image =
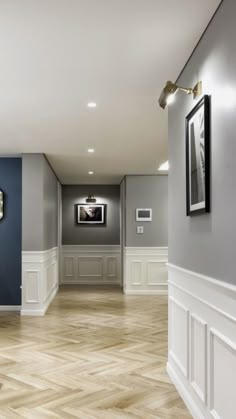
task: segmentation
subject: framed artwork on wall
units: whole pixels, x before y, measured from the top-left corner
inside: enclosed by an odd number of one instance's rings
[[[105,213],[106,205],[102,204],[79,204],[77,205],[76,218],[77,224],[85,224],[89,225],[100,224],[105,224]]]
[[[136,221],[146,222],[148,221],[152,221],[152,209],[145,209],[137,208],[136,211]]]
[[[186,196],[187,216],[202,213],[210,212],[210,100],[209,96],[205,95],[187,116],[186,119]]]
[[[4,214],[4,202],[3,193],[0,189],[0,220],[3,218]]]

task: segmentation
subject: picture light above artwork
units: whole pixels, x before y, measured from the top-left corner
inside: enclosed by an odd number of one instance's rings
[[[88,197],[86,199],[86,203],[96,203],[97,200],[96,199],[94,196],[95,195],[88,195]]]
[[[159,99],[159,104],[162,109],[165,109],[166,106],[173,102],[175,96],[178,91],[182,91],[189,95],[189,94],[193,94],[194,99],[202,94],[202,82],[200,81],[192,88],[187,88],[179,86],[177,84],[167,80],[166,85],[162,91],[160,96]]]

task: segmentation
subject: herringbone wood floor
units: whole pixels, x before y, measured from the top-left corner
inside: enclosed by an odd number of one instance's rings
[[[167,348],[167,297],[138,297],[124,296],[120,290],[77,288],[70,287],[61,289],[45,317],[21,317],[15,314],[0,314],[0,418],[26,418],[35,419],[58,418],[105,419],[122,418],[134,418],[187,419],[191,418],[165,371]]]

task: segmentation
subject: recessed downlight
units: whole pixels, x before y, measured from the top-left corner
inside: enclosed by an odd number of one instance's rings
[[[162,163],[158,169],[158,171],[168,171],[169,169],[169,161],[164,162],[163,165]]]
[[[95,173],[93,171],[89,171],[88,173],[89,175],[93,175]]]
[[[96,102],[88,102],[87,107],[90,108],[96,108],[97,106]]]
[[[96,151],[92,148],[88,148],[88,153],[94,153]]]

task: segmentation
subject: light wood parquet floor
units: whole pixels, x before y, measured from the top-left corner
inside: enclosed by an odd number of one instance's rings
[[[53,303],[44,317],[21,317],[16,314],[0,313],[0,418],[12,418],[45,419],[49,418],[116,419],[142,418],[147,419],[190,419],[191,417],[165,372],[167,349],[167,297],[146,297],[124,296],[119,289],[95,289],[67,287],[61,289]]]

